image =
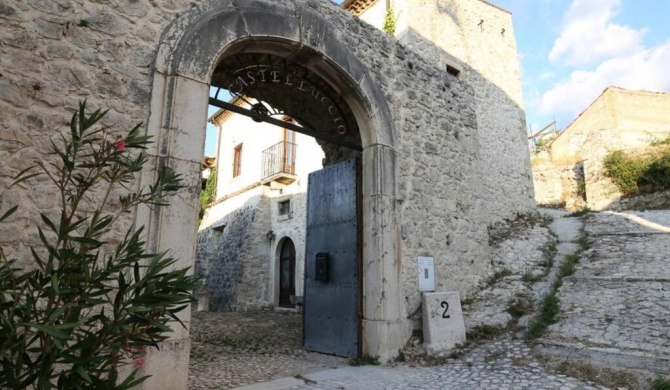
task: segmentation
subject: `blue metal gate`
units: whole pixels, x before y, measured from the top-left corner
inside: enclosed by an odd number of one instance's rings
[[[310,174],[307,199],[307,229],[305,270],[304,319],[303,334],[305,347],[314,351],[348,357],[358,356],[360,349],[359,339],[360,329],[360,269],[358,200],[359,178],[358,163],[356,159],[351,159]]]

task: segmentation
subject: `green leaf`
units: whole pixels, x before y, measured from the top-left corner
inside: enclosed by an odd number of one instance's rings
[[[83,366],[77,365],[75,369],[78,374],[88,383],[92,383],[92,380],[87,371],[82,367]]]
[[[58,234],[58,230],[56,227],[48,217],[44,214],[40,214],[42,220],[51,230],[57,234]]]
[[[56,295],[59,295],[60,293],[59,284],[59,280],[57,276],[58,275],[52,274],[51,277],[51,284]]]
[[[18,205],[11,208],[0,217],[0,222],[1,222],[10,216],[18,209]]]
[[[21,176],[15,179],[12,183],[9,188],[15,187],[14,186],[26,181],[31,178],[34,177],[38,176],[42,174],[41,172],[37,172],[39,173],[25,174],[20,174]],[[35,168],[33,167],[32,167],[28,169]]]
[[[151,376],[146,376],[136,379],[134,378],[137,374],[138,369],[136,369],[118,386],[117,390],[125,390],[130,389],[137,386],[142,383]]]
[[[22,323],[21,326],[27,327],[34,328],[42,332],[52,336],[57,339],[61,339],[64,340],[70,337],[68,335],[53,328],[43,325],[35,323]]]

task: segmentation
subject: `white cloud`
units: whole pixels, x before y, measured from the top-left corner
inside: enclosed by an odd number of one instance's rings
[[[642,47],[642,41],[648,30],[644,29],[638,30],[611,22],[612,18],[616,15],[621,5],[620,0],[574,0],[571,5],[565,17],[565,25],[560,35],[555,42],[548,59],[555,64],[560,62],[570,65],[582,65],[591,64],[601,59],[631,54],[640,51]]]
[[[558,114],[562,113],[574,116],[584,110],[607,86],[616,86],[634,90],[643,89],[655,91],[670,91],[670,73],[667,68],[670,63],[670,41],[650,49],[641,49],[634,53],[628,55],[616,57],[603,62],[593,70],[579,70],[572,73],[569,78],[555,85],[548,91],[543,94],[540,105],[540,112],[544,114]]]
[[[552,72],[548,71],[547,72],[543,72],[538,75],[538,79],[541,80],[547,80],[552,78],[556,75]]]

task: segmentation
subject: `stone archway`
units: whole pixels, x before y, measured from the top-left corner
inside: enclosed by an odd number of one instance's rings
[[[194,264],[195,252],[200,160],[204,146],[204,131],[210,80],[218,61],[232,51],[261,47],[283,56],[295,56],[300,62],[336,88],[353,113],[359,128],[363,153],[362,175],[363,243],[363,298],[362,353],[387,360],[395,355],[404,342],[408,330],[406,321],[402,316],[400,277],[401,272],[398,251],[399,220],[396,209],[396,132],[385,96],[364,66],[345,45],[328,32],[333,28],[326,18],[310,7],[312,2],[298,1],[287,4],[248,0],[226,5],[210,3],[191,9],[172,23],[164,33],[157,55],[154,71],[148,132],[156,141],[154,149],[148,152],[154,157],[154,166],[142,173],[142,183],[151,183],[156,170],[169,167],[185,177],[188,186],[171,200],[173,207],[154,211],[147,209],[138,210],[137,223],[148,228],[148,245],[155,250],[170,249],[175,257],[181,259],[181,266]],[[185,388],[189,343],[187,331],[177,329],[170,341],[146,360],[145,369],[148,373],[171,372],[175,375],[154,376],[146,388]],[[188,320],[190,313],[184,313],[184,319]],[[330,16],[342,18],[349,17],[344,15]]]

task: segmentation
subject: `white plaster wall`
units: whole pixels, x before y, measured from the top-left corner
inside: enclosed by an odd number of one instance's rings
[[[284,130],[271,124],[254,122],[251,118],[241,115],[233,115],[220,126],[218,154],[216,163],[217,167],[217,199],[242,189],[262,179],[262,151],[283,140]],[[242,152],[241,175],[233,177],[233,167],[234,149],[242,143]]]
[[[378,0],[362,14],[358,17],[363,20],[377,28],[381,30],[383,26],[386,13],[386,0]]]
[[[296,295],[303,296],[306,229],[306,195],[308,187],[308,174],[322,168],[322,161],[324,157],[323,151],[314,138],[297,132],[296,137],[297,148],[296,153],[296,173],[298,178],[295,182],[281,190],[271,191],[270,212],[271,227],[276,237],[271,250],[270,257],[272,262],[274,279],[273,280],[274,300],[275,306],[278,302],[278,283],[279,279],[278,266],[278,246],[282,238],[287,237],[293,241],[296,251],[296,260],[295,277]],[[291,203],[291,218],[279,217],[278,203],[289,199]]]
[[[231,301],[231,309],[242,310],[277,305],[279,292],[278,247],[282,240],[287,237],[293,241],[296,249],[296,270],[295,275],[296,295],[302,295],[303,287],[306,226],[306,197],[309,173],[321,168],[324,152],[314,138],[300,133],[295,133],[296,155],[295,163],[297,180],[290,185],[273,188],[258,183],[262,179],[262,151],[284,140],[284,129],[265,123],[258,123],[245,116],[234,114],[221,124],[219,134],[219,157],[217,161],[217,198],[221,199],[231,194],[235,195],[222,200],[208,209],[200,226],[198,270],[206,274],[217,267],[211,263],[222,260],[211,253],[217,251],[212,248],[221,245],[211,227],[225,221],[229,215],[245,207],[254,207],[257,212],[249,229],[244,235],[232,237],[221,235],[219,240],[234,240],[244,247],[244,254],[238,258],[244,263],[240,274],[226,273],[225,278],[235,277],[240,280]],[[233,149],[243,142],[242,163],[242,173],[237,178],[232,177]],[[290,199],[292,212],[290,218],[278,215],[278,203]],[[275,239],[271,241],[256,238],[266,236],[270,230],[274,233]],[[244,189],[254,185],[259,185],[249,190]]]

